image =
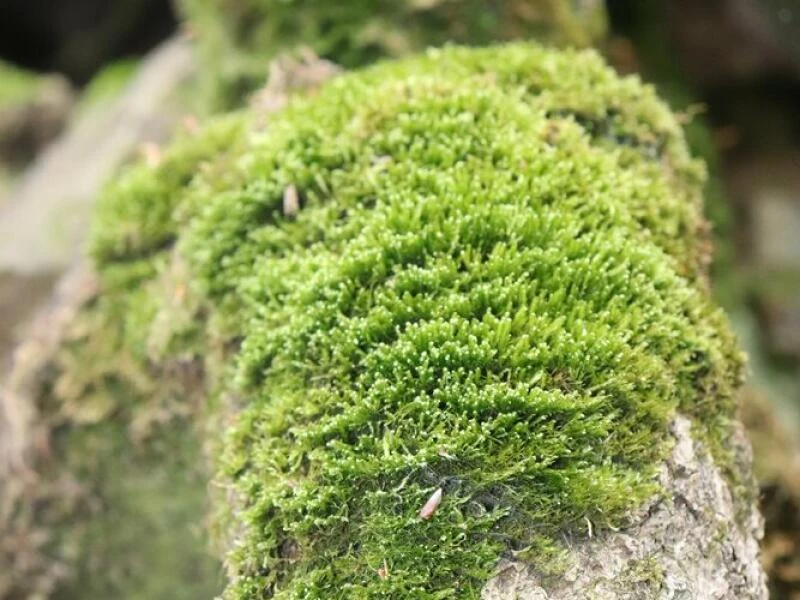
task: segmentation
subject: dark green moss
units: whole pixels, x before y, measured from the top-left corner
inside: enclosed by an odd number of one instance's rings
[[[305,0],[181,0],[192,33],[207,64],[206,82],[216,107],[238,105],[243,95],[262,85],[266,76],[266,66],[279,52],[294,51],[305,47],[348,68],[362,66],[381,58],[402,56],[428,47],[454,42],[482,45],[495,41],[532,38],[585,47],[603,36],[605,29],[604,9],[601,2],[574,2],[570,0],[493,0],[489,2],[474,0],[370,0],[323,3]]]
[[[451,48],[339,78],[309,99],[298,99],[268,122],[245,115],[211,125],[186,151],[172,150],[159,168],[139,167],[111,189],[99,208],[92,248],[100,270],[113,285],[143,290],[149,300],[129,304],[135,331],[157,332],[177,287],[162,284],[176,260],[183,265],[185,289],[199,310],[180,341],[234,349],[209,383],[223,401],[215,401],[219,483],[225,491],[217,522],[230,548],[228,598],[477,598],[499,555],[545,548],[555,557],[561,531],[583,532],[586,517],[599,528],[622,525],[629,511],[657,492],[653,474],[668,448],[668,423],[677,410],[693,418],[698,429],[720,438],[733,414],[742,361],[724,319],[711,303],[704,286],[707,243],[701,211],[702,167],[690,160],[680,128],[667,108],[637,79],[619,79],[594,52],[560,52],[519,44],[482,50]],[[418,511],[437,488],[444,496],[432,519],[419,519]],[[284,215],[284,197],[297,190],[300,212]]]

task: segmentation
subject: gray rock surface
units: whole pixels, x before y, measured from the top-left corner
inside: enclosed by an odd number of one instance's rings
[[[641,510],[627,529],[569,541],[569,565],[564,576],[550,579],[542,577],[522,563],[506,559],[500,564],[498,575],[487,583],[481,596],[485,600],[767,600],[766,579],[758,560],[762,523],[754,503],[743,507],[741,498],[734,498],[727,482],[702,445],[692,438],[691,421],[679,415],[671,425],[675,443],[671,456],[660,472],[660,482],[666,494]],[[736,432],[737,463],[748,471],[751,460],[749,445],[742,430]]]

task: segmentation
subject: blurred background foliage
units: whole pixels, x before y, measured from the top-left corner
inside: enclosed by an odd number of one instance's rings
[[[607,29],[603,4],[595,0],[576,2],[569,0],[365,0],[326,3],[307,0],[180,0],[192,36],[196,36],[209,76],[203,77],[214,108],[235,106],[244,94],[264,83],[264,64],[280,52],[291,52],[306,47],[346,68],[358,67],[383,58],[396,57],[449,42],[477,45],[506,40],[533,38],[546,42],[583,46],[601,41]]]

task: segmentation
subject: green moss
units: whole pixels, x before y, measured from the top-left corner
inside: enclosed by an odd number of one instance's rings
[[[119,416],[95,425],[71,428],[68,438],[57,441],[57,445],[69,449],[70,462],[64,466],[74,473],[86,496],[71,515],[71,525],[58,527],[59,536],[48,549],[52,558],[60,558],[73,567],[68,581],[60,587],[58,597],[90,599],[123,598],[154,600],[212,598],[221,588],[224,580],[220,566],[213,554],[202,524],[208,510],[206,488],[208,476],[197,457],[203,453],[198,440],[182,417],[173,415],[166,423],[151,425],[151,434],[135,443],[128,422]],[[151,415],[156,419],[164,415]]]
[[[397,57],[432,46],[455,42],[484,45],[493,41],[532,38],[584,47],[601,38],[605,30],[604,10],[600,2],[574,2],[570,0],[494,0],[487,2],[472,0],[371,0],[323,3],[305,0],[183,0],[181,4],[207,66],[206,81],[214,107],[237,105],[244,94],[262,85],[266,77],[266,66],[278,53],[310,47],[318,54],[347,67],[358,67],[384,57]]]
[[[657,598],[661,589],[665,575],[663,566],[654,556],[630,561],[614,583],[626,589],[637,590],[635,597],[648,598]],[[590,600],[608,598],[608,591],[593,590],[586,599]]]
[[[24,70],[4,61],[0,61],[0,108],[7,105],[23,103],[31,99],[36,97],[40,90],[42,78],[34,74]]]
[[[217,522],[228,546],[229,598],[476,598],[500,555],[542,548],[557,558],[560,533],[584,534],[586,517],[598,528],[623,525],[629,511],[657,492],[654,471],[669,447],[668,423],[677,410],[693,418],[698,429],[720,440],[734,411],[742,360],[723,317],[712,305],[704,286],[707,245],[701,203],[703,168],[689,158],[680,126],[652,90],[632,78],[620,79],[592,52],[558,52],[520,43],[481,51],[455,47],[338,78],[309,99],[297,99],[267,122],[244,113],[213,124],[196,138],[180,141],[157,168],[138,166],[110,190],[98,208],[92,254],[109,285],[146,294],[128,304],[132,347],[171,354],[190,347],[226,356],[207,385],[216,391],[217,468],[223,493]],[[164,335],[177,288],[196,308],[191,319]],[[432,519],[421,520],[417,513],[437,488],[444,496]],[[282,206],[289,189],[298,191],[301,207],[296,215],[284,215]]]
[[[199,370],[200,357],[184,352],[156,365],[140,356],[130,322],[140,304],[151,296],[143,290],[136,294],[107,285],[99,296],[88,299],[71,322],[62,343],[36,376],[43,378],[37,400],[35,480],[23,475],[0,485],[4,510],[0,518],[0,539],[17,540],[8,546],[0,545],[0,598],[83,598],[195,599],[212,597],[220,590],[222,579],[219,563],[214,557],[203,526],[208,510],[207,485],[209,474],[195,420],[202,412],[197,382],[187,385],[188,373]]]
[[[650,557],[636,561],[630,565],[626,575],[633,581],[645,583],[654,591],[660,590],[665,575],[663,565],[659,564],[656,558]]]

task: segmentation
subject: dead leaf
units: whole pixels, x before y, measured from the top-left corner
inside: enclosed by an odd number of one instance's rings
[[[419,512],[419,517],[424,520],[430,519],[434,515],[442,500],[443,494],[442,488],[438,488],[431,496]]]
[[[299,212],[300,206],[299,195],[296,187],[292,184],[287,187],[284,191],[283,198],[283,214],[287,217],[294,217]]]

